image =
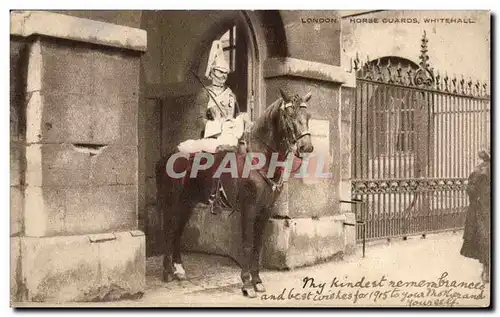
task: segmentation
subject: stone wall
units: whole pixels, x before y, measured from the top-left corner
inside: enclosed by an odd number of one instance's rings
[[[95,25],[93,21],[45,12],[11,12],[11,87],[11,141],[12,188],[11,225],[11,301],[89,301],[113,299],[141,295],[145,286],[145,258],[144,235],[137,228],[137,115],[140,49],[130,47],[131,42],[137,44],[137,38],[132,40],[124,38],[119,26],[102,23]],[[58,28],[53,30],[47,21],[58,21]],[[106,33],[106,38],[94,33],[97,28]],[[95,36],[86,38],[93,31]]]
[[[184,11],[178,16],[172,12],[127,12],[123,15],[110,12],[79,11],[61,15],[42,13],[19,14],[11,26],[12,101],[11,108],[11,162],[13,173],[11,181],[11,226],[13,301],[86,300],[117,298],[141,293],[144,288],[145,253],[144,236],[137,229],[146,227],[141,218],[145,210],[154,208],[153,165],[164,149],[165,139],[175,143],[175,138],[190,137],[187,127],[192,120],[186,106],[178,97],[189,94],[195,83],[187,77],[192,67],[201,71],[204,66],[200,53],[218,31],[226,27],[229,12],[211,14],[205,25],[199,25],[199,16]],[[323,120],[327,145],[324,149],[333,177],[315,184],[294,180],[287,184],[268,227],[263,258],[264,266],[276,269],[287,269],[316,263],[347,251],[354,242],[351,228],[344,225],[354,221],[349,209],[341,205],[339,199],[349,199],[348,160],[346,134],[349,129],[349,98],[344,100],[344,87],[354,87],[354,77],[340,68],[340,24],[303,24],[300,17],[318,15],[316,11],[246,12],[256,52],[255,69],[260,111],[278,97],[278,87],[302,94],[312,91],[310,109],[316,122]],[[238,259],[241,237],[239,213],[214,216],[201,209],[197,209],[184,234],[185,249],[228,255]],[[179,129],[162,129],[165,117],[179,123]],[[57,31],[49,26],[56,17],[60,21]],[[319,50],[303,43],[321,43]],[[151,42],[146,53],[146,32]],[[128,38],[121,37],[125,27]],[[173,36],[184,31],[185,37]],[[333,10],[328,16],[339,16]],[[25,71],[17,65],[28,65]],[[73,257],[62,265],[57,263]],[[128,28],[140,26],[143,30]]]
[[[418,65],[419,61],[421,38],[425,30],[428,41],[428,52],[430,65],[443,76],[446,72],[450,76],[464,76],[467,80],[470,76],[473,80],[488,81],[490,77],[490,11],[453,11],[385,10],[380,12],[371,12],[352,17],[346,17],[342,19],[342,43],[343,47],[342,64],[345,69],[350,69],[350,62],[359,52],[359,57],[365,61],[368,56],[372,60],[386,56],[396,56],[409,59]],[[426,23],[425,20],[440,19],[443,18],[452,18],[466,20],[474,23],[452,23],[432,22]],[[378,23],[371,22],[356,22],[364,19],[373,21],[377,19]],[[416,20],[420,23],[410,22]]]

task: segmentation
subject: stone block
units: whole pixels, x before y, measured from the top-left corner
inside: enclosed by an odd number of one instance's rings
[[[343,215],[331,216],[333,217],[285,219],[270,219],[264,237],[262,259],[262,267],[270,269],[290,269],[310,265],[333,258],[337,254],[345,252],[347,228],[344,224],[347,218]],[[228,256],[241,264],[242,259],[241,220],[239,212],[224,211],[218,215],[213,215],[205,208],[198,207],[193,211],[193,215],[185,229],[183,236],[183,248],[188,251],[200,252]]]
[[[288,217],[290,213],[289,206],[289,181],[285,182],[284,182],[281,193],[277,198],[277,199],[272,209],[272,212],[271,217]]]
[[[24,289],[23,284],[21,270],[21,237],[11,237],[10,240],[10,300],[11,304],[21,298]]]
[[[117,143],[130,145],[137,144],[137,100],[120,99],[118,96],[99,96],[95,95],[92,100],[92,109],[96,112],[95,117],[95,121],[91,127],[93,132],[92,139],[98,143]]]
[[[11,142],[10,145],[10,186],[18,186],[24,184],[24,173],[25,169],[24,164],[24,153],[25,145],[18,142]]]
[[[265,267],[271,269],[291,269],[303,266],[312,265],[332,258],[336,255],[345,251],[345,226],[343,225],[345,218],[343,215],[329,217],[289,219],[271,219],[266,231],[263,247],[262,264]]]
[[[108,185],[133,185],[137,184],[137,148],[133,146],[112,145],[95,148],[82,145],[65,144],[32,144],[26,147],[26,159],[27,163],[26,176],[26,184],[30,186],[86,186],[93,185],[97,186]]]
[[[326,11],[302,10],[281,10],[280,14],[285,30],[288,54],[292,57],[333,65],[340,65],[341,61],[341,45],[339,45],[341,38],[341,17],[339,11]],[[314,50],[307,49],[314,46]],[[315,23],[315,21],[321,21],[322,23]]]
[[[10,135],[11,141],[24,140],[23,132],[25,131],[24,109],[25,110],[24,104],[26,81],[26,58],[25,49],[26,45],[25,41],[17,38],[11,37],[10,42],[10,120]]]
[[[351,140],[352,136],[352,131],[351,112],[355,101],[354,98],[355,89],[352,88],[342,87],[341,92],[341,109],[340,114],[341,118],[340,131],[340,143],[339,147],[340,157],[340,175],[341,179],[349,179],[351,176],[351,150],[352,144]]]
[[[10,97],[10,141],[16,141],[25,140],[25,135],[26,125],[24,113],[25,112],[24,101],[24,95],[21,94],[17,94],[11,90]]]
[[[134,10],[128,11],[119,11],[111,10],[107,11],[97,10],[50,10],[50,12],[63,14],[81,18],[110,23],[119,26],[127,26],[135,28],[141,28],[141,15],[149,12],[145,11]],[[157,12],[153,12],[157,14]]]
[[[147,47],[147,35],[145,30],[137,29],[111,23],[106,23],[90,20],[92,19],[70,17],[71,12],[64,11],[64,14],[57,14],[45,11],[21,11],[11,11],[11,25],[10,33],[28,38],[34,35],[39,35],[61,41],[62,39],[71,41],[74,43],[89,43],[103,47],[109,47],[141,51],[146,51]],[[137,18],[140,22],[141,12],[137,10],[137,13],[132,13],[133,19],[137,24]],[[124,21],[131,22],[128,18],[123,19],[121,18],[116,19],[111,16],[111,20],[115,23],[118,21]],[[90,17],[103,16],[98,12],[94,12]],[[76,16],[90,16],[84,12],[79,12]],[[107,22],[111,15],[105,14],[104,20]],[[53,27],[53,21],[57,21],[57,27]],[[121,13],[115,12],[111,14],[119,14]]]
[[[112,185],[108,186],[44,187],[27,186],[25,192],[25,235],[34,237],[91,233],[125,230],[131,230],[137,228],[137,185]]]
[[[345,214],[344,212],[345,220],[346,224],[355,224],[355,226],[351,226],[349,225],[345,226],[345,253],[347,254],[351,254],[355,253],[356,249],[357,241],[356,232],[357,230],[356,217],[355,213],[350,212],[346,212]]]
[[[24,223],[24,213],[23,215],[24,207],[24,195],[22,187],[15,187],[11,186],[10,189],[10,235],[13,236],[22,235],[23,231]]]
[[[114,233],[117,239],[106,243],[99,243],[99,263],[100,265],[101,281],[105,283],[93,293],[101,299],[111,300],[119,298],[123,296],[129,297],[144,292],[145,288],[146,262],[145,256],[146,252],[145,237],[141,231],[132,231],[130,232],[120,232]],[[113,281],[113,283],[107,283],[107,281]]]
[[[22,60],[25,56],[23,56],[26,45],[26,41],[24,39],[11,36],[10,41],[10,90],[19,93],[17,94],[22,94],[19,88],[21,88],[23,84],[23,77],[24,73],[22,67],[24,64]]]
[[[137,146],[108,145],[99,155],[90,156],[91,165],[90,172],[90,182],[94,185],[128,185],[137,184],[137,168],[138,164],[137,151]]]
[[[116,98],[137,101],[139,86],[139,57],[135,54],[127,54],[120,50],[105,49],[99,50],[85,44],[75,43],[71,45],[62,41],[53,41],[45,39],[41,40],[43,60],[43,90],[50,92],[55,92],[85,95],[97,95],[111,99]]]
[[[352,158],[351,153],[346,151],[346,152],[341,153],[340,171],[340,175],[341,179],[349,179],[351,176],[352,169],[351,171]]]
[[[102,144],[136,144],[137,108],[137,102],[117,97],[107,97],[56,92],[52,93],[43,91],[38,106],[35,99],[28,106],[32,108],[37,108],[40,115],[38,132],[39,136],[37,142],[41,141],[45,143],[79,143]]]
[[[339,184],[339,192],[340,200],[351,200],[352,196],[351,181],[349,180],[341,180]],[[352,208],[352,205],[348,203],[342,203],[340,208],[342,213],[349,212],[351,212]]]
[[[333,197],[334,192],[331,187],[329,180],[324,180],[313,184],[305,184],[299,181],[292,181],[289,183],[288,196],[288,217],[293,218],[302,218],[321,217],[334,215],[338,210],[332,207]]]
[[[352,87],[345,87],[345,86],[341,88],[341,105],[342,103],[341,112],[341,121],[343,122],[350,123],[351,121],[351,113],[355,105],[355,99],[356,89]]]
[[[136,297],[143,294],[145,286],[145,265],[144,236],[139,232],[122,232],[97,235],[63,236],[44,238],[37,238],[25,237],[21,238],[21,249],[22,281],[26,290],[23,298],[18,300],[41,302],[102,301]]]
[[[130,145],[137,144],[137,109],[139,85],[139,58],[135,55],[108,49],[98,50],[93,46],[82,44],[71,45],[64,41],[55,41],[43,38],[31,44],[27,79],[29,91],[36,95],[29,98],[27,116],[30,123],[28,134],[31,143],[70,143],[111,144],[118,143]]]
[[[117,98],[125,100],[132,100],[137,103],[138,99],[139,85],[139,68],[140,62],[139,58],[120,53],[115,53],[108,51],[92,51],[91,56],[93,67],[93,94],[108,99]]]
[[[161,121],[161,109],[157,102],[153,102],[153,100],[149,100],[141,104],[141,108],[144,116],[144,122],[143,126],[138,128],[143,130],[142,148],[145,159],[145,175],[153,177],[155,176],[155,170],[154,166],[161,156],[161,150],[160,137],[162,132],[160,123]]]
[[[93,62],[89,55],[90,49],[80,49],[78,45],[69,46],[62,41],[58,44],[50,42],[43,38],[40,42],[41,47],[40,52],[42,56],[42,90],[47,93],[52,92],[57,92],[61,94],[74,94],[86,96],[93,94]]]
[[[49,93],[44,91],[41,100],[42,117],[40,131],[41,141],[48,143],[60,143],[67,142],[92,143],[96,141],[91,138],[92,133],[91,128],[96,114],[91,104],[91,95],[87,95],[64,93]]]
[[[207,208],[199,206],[193,210],[193,214],[184,231],[182,240],[183,248],[188,251],[203,252],[219,255],[228,256],[241,264],[242,249],[241,230],[241,215],[238,211],[233,213],[229,210],[223,210],[220,214],[216,215],[211,214]]]

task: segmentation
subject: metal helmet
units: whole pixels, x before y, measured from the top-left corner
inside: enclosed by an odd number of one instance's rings
[[[213,69],[217,69],[226,72],[230,71],[229,65],[224,56],[224,54],[221,41],[217,40],[212,43],[212,45],[208,60],[205,76],[210,79],[210,74]]]

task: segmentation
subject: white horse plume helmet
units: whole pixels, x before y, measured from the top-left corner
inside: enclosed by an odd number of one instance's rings
[[[211,73],[212,69],[217,69],[226,72],[230,71],[228,63],[225,59],[221,41],[217,40],[212,43],[211,51],[210,51],[206,69],[205,76],[209,79],[211,79]]]

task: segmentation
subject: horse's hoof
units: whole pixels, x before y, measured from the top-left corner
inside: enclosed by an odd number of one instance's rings
[[[257,297],[257,295],[253,287],[245,286],[242,287],[242,292],[244,296],[251,298],[253,298]]]
[[[265,288],[263,284],[264,283],[258,283],[254,284],[254,290],[257,292],[265,292]]]

